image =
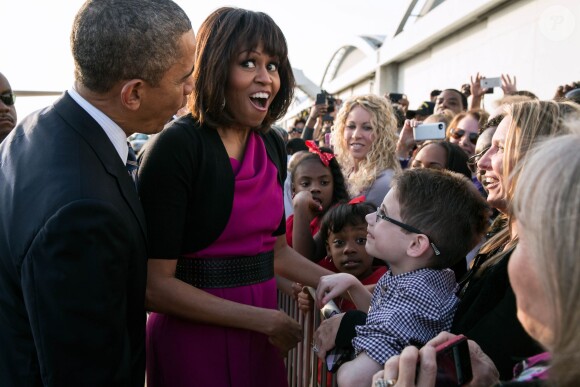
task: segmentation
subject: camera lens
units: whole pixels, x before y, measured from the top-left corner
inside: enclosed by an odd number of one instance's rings
[[[443,125],[441,124],[439,124],[439,129],[442,130],[443,129]]]

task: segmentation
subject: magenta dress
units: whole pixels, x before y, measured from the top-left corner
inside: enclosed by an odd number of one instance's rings
[[[286,372],[283,359],[276,348],[270,344],[266,335],[252,331],[193,323],[174,317],[152,312],[147,321],[147,387],[226,387],[287,386]],[[225,230],[212,245],[202,250],[183,257],[194,257],[217,258],[231,256],[251,256],[273,250],[276,238],[271,235],[278,227],[283,214],[283,201],[282,190],[277,178],[277,168],[268,158],[263,141],[257,134],[252,132],[249,137],[243,161],[230,159],[235,176],[235,192],[232,212]],[[244,304],[277,310],[277,291],[275,278],[261,283],[233,288],[203,289],[209,293],[222,298]]]

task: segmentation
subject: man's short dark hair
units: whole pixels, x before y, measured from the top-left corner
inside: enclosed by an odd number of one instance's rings
[[[451,89],[446,89],[443,91],[451,91],[457,93],[460,97],[463,106],[462,109],[464,111],[468,109],[468,101],[466,96],[460,91],[459,90],[450,88]]]
[[[92,91],[100,93],[107,92],[119,81],[141,78],[155,87],[170,67],[174,65],[181,54],[180,47],[182,35],[192,29],[191,23],[187,15],[175,2],[168,0],[102,0],[98,1],[87,1],[76,15],[71,34],[71,47],[75,65],[75,79]]]

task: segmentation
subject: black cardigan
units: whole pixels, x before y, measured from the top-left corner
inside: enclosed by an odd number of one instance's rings
[[[182,253],[198,251],[210,245],[218,238],[227,224],[233,205],[235,179],[228,154],[216,130],[198,124],[189,114],[171,123],[160,133],[152,138],[143,151],[140,161],[139,178],[140,194],[147,217],[149,241],[148,257],[172,259],[179,258]],[[271,130],[261,135],[269,158],[278,168],[278,180],[282,188],[286,177],[287,157],[283,141],[275,131]],[[162,225],[157,224],[168,217],[168,209],[174,212],[176,217],[183,218],[183,223],[175,222],[166,222]],[[285,234],[285,217],[282,215],[278,229],[272,234],[276,236]],[[168,203],[156,203],[158,190],[163,190],[163,197],[167,198]],[[172,169],[174,173],[168,174]]]

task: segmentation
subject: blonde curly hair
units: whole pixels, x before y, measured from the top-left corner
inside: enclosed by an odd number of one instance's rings
[[[395,152],[398,137],[397,132],[397,119],[393,108],[388,99],[374,94],[365,94],[351,97],[345,101],[338,112],[335,120],[333,137],[331,141],[338,161],[348,182],[348,189],[351,196],[358,196],[370,187],[381,172],[387,169],[392,169],[397,173],[401,168]],[[348,116],[353,109],[358,105],[370,113],[371,119],[372,132],[375,138],[365,159],[361,160],[355,168],[355,162],[350,153],[344,137],[344,133]]]

